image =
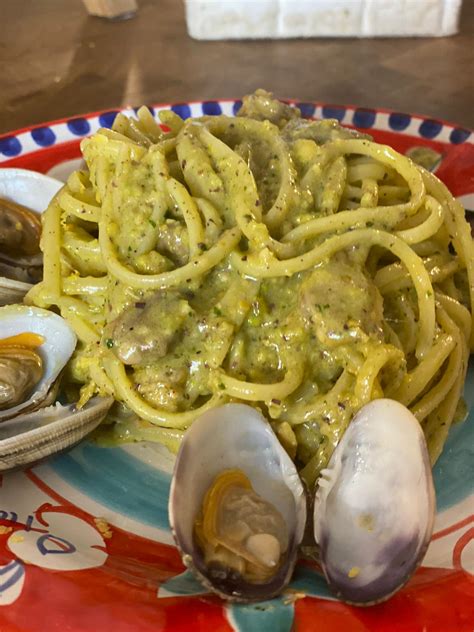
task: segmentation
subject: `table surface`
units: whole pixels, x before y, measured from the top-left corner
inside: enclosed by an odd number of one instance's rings
[[[464,0],[459,35],[445,38],[375,39],[334,39],[204,42],[194,41],[187,35],[182,2],[178,0],[139,0],[139,11],[133,19],[115,22],[88,16],[80,0],[16,0],[1,3],[0,73],[2,88],[0,92],[0,133],[33,124],[82,113],[127,105],[219,98],[237,98],[261,86],[281,97],[372,107],[380,107],[424,114],[474,128],[474,0]]]

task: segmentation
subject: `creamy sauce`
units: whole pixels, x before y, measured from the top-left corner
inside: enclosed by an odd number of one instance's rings
[[[337,121],[306,121],[296,111],[260,90],[246,99],[238,117],[217,116],[181,121],[173,112],[164,116],[171,131],[165,134],[148,120],[132,123],[122,115],[112,130],[103,130],[81,143],[88,171],[76,173],[45,214],[45,281],[31,295],[42,306],[56,305],[73,325],[81,343],[68,367],[68,380],[82,385],[80,404],[96,392],[113,394],[157,440],[174,447],[194,419],[208,408],[232,400],[247,401],[261,409],[306,480],[313,484],[342,436],[354,412],[372,399],[389,396],[413,406],[432,438],[432,455],[437,455],[447,435],[438,419],[453,419],[467,359],[469,287],[465,267],[472,264],[468,227],[441,184],[406,158],[356,132],[341,128]],[[441,402],[432,410],[426,400],[428,387]],[[422,361],[433,356],[442,364]]]

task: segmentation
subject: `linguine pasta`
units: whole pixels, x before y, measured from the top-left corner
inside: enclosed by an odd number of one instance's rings
[[[245,99],[238,117],[218,116],[183,120],[171,111],[160,112],[161,127],[146,108],[139,109],[137,120],[118,115],[112,130],[103,129],[81,143],[87,169],[73,173],[45,212],[43,232],[44,278],[29,294],[29,300],[42,307],[57,307],[77,333],[79,344],[68,370],[67,383],[81,385],[81,404],[95,393],[110,393],[122,404],[108,435],[118,440],[156,440],[175,450],[184,431],[201,412],[230,400],[244,401],[262,408],[283,445],[300,466],[303,478],[313,484],[355,412],[369,401],[386,395],[408,406],[423,426],[433,463],[439,455],[459,406],[470,350],[474,283],[472,238],[461,206],[437,178],[389,147],[339,126],[336,121],[301,120],[298,110],[271,99],[262,90]]]

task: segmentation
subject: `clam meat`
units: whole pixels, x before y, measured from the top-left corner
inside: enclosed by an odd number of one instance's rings
[[[193,423],[184,436],[174,469],[169,504],[170,523],[178,547],[182,554],[185,565],[195,572],[205,586],[227,599],[252,602],[270,598],[280,593],[289,581],[296,561],[298,547],[302,539],[306,521],[306,500],[304,490],[294,464],[280,444],[268,423],[256,409],[242,404],[227,404],[209,411]]]
[[[0,197],[0,271],[5,272],[7,267],[13,279],[29,281],[33,283],[39,281],[41,277],[41,267],[42,263],[40,252],[41,221],[39,215],[21,205]]]
[[[273,576],[284,561],[288,546],[288,530],[284,519],[273,505],[256,494],[248,477],[239,469],[225,470],[218,475],[205,495],[201,512],[194,524],[194,535],[210,574],[234,573],[250,583],[264,583]]]
[[[424,436],[418,421],[401,403],[387,399],[379,399],[371,402],[359,410],[346,431],[319,480],[314,503],[314,536],[319,548],[321,565],[329,585],[342,600],[359,605],[368,605],[386,600],[407,582],[423,558],[431,537],[435,512],[435,497],[429,458]]]
[[[0,422],[27,410],[32,410],[43,405],[55,384],[58,377],[74,351],[76,344],[76,336],[65,320],[52,312],[39,308],[22,305],[8,305],[0,308]]]
[[[62,186],[62,183],[42,174],[22,169],[7,168],[0,170],[0,305],[12,303],[20,301],[33,284],[39,281],[42,275],[42,257],[39,244],[41,233],[41,214],[47,207],[50,201]]]
[[[28,333],[23,333],[0,340],[0,410],[10,409],[20,404],[27,399],[28,394],[37,386],[43,374],[43,360],[37,349],[43,344],[44,338],[36,334]]]

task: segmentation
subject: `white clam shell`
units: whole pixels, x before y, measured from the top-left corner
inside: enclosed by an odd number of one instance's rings
[[[378,399],[363,407],[355,416],[333,454],[326,470],[322,472],[314,502],[314,537],[320,548],[320,558],[327,581],[340,598],[351,603],[367,605],[387,599],[406,582],[422,560],[432,534],[435,511],[435,499],[430,462],[424,437],[419,422],[401,403],[387,399]]]
[[[76,410],[74,404],[63,406],[59,404],[28,413],[0,424],[0,473],[19,468],[30,466],[52,455],[70,448],[75,445],[96,428],[106,415],[113,402],[113,398],[94,397],[82,409]]]
[[[46,210],[51,200],[62,187],[63,183],[55,179],[33,171],[14,168],[0,168],[0,197],[20,204],[40,214]],[[0,306],[21,301],[30,288],[31,284],[0,276]]]
[[[40,173],[24,169],[14,168],[2,168],[0,171],[0,197],[6,199],[13,201],[26,207],[40,214],[44,212],[54,195],[64,186],[62,182],[51,177]]]
[[[306,520],[306,501],[304,489],[293,463],[278,441],[269,424],[255,408],[241,404],[227,404],[207,412],[187,430],[177,457],[172,480],[169,504],[169,515],[171,527],[177,544],[182,554],[185,565],[195,572],[204,585],[226,598],[241,601],[257,601],[270,598],[281,592],[291,576],[296,560],[297,549],[302,539]],[[225,469],[239,468],[247,475],[257,493],[275,506],[286,520],[290,540],[286,562],[275,576],[266,584],[251,584],[241,579],[237,585],[226,578],[219,582],[209,578],[202,556],[193,539],[194,522],[201,506],[204,495],[217,475]]]
[[[64,319],[50,311],[40,308],[23,305],[7,305],[0,308],[0,338],[5,338],[26,332],[39,334],[45,338],[44,343],[37,349],[42,358],[44,369],[43,376],[28,400],[14,407],[0,411],[0,422],[16,416],[24,410],[38,405],[46,396],[50,388],[57,378],[71,356],[76,346],[76,336],[72,329]]]

